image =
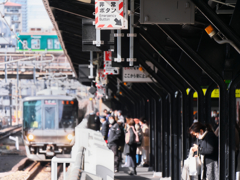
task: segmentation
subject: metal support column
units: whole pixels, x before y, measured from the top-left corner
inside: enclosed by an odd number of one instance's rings
[[[17,101],[16,106],[16,121],[18,125],[19,123],[18,117],[19,103],[19,62],[17,62],[17,79],[16,94],[16,103]]]
[[[206,114],[206,123],[211,123],[211,97],[212,91],[216,88],[217,88],[216,84],[214,83],[212,83],[207,89],[205,96],[205,100]]]
[[[162,110],[163,104],[162,100],[163,96],[160,100],[159,98],[159,108],[157,109],[159,109],[158,113],[159,111],[159,116],[158,116],[159,118],[157,122],[158,135],[156,136],[158,136],[157,141],[158,159],[158,167],[157,171],[160,172],[164,171],[163,170],[162,152],[162,142],[161,144],[162,138],[162,126],[163,116],[163,112]]]
[[[130,37],[129,52],[129,66],[133,66],[134,64],[134,10],[135,12],[134,5],[134,0],[130,0]]]
[[[150,152],[151,157],[150,158],[151,164],[155,172],[156,170],[156,157],[157,159],[156,150],[156,146],[155,139],[156,131],[156,127],[155,110],[155,101],[154,103],[155,99],[154,98],[150,98],[151,116],[150,115],[151,119],[150,118],[151,125],[151,129],[150,133],[151,133],[150,145],[151,145],[150,147],[151,151],[150,149],[151,154]]]
[[[187,131],[189,128],[193,123],[193,118],[194,120],[193,115],[193,95],[195,91],[192,89],[190,89],[188,96],[188,103],[189,107],[188,105],[189,111],[188,109],[189,113],[188,120],[186,126]],[[189,153],[190,147],[194,146],[193,145],[193,141],[191,140],[193,140],[189,133],[187,133],[188,141],[187,140],[188,145],[186,146],[188,147],[187,156]]]
[[[12,84],[10,81],[9,86],[9,93],[10,107],[10,126],[12,126]]]
[[[7,83],[7,64],[5,64],[5,83]],[[5,62],[7,62],[7,56],[5,56]],[[5,54],[6,54],[6,53],[5,52]]]
[[[214,70],[211,66],[188,45],[180,36],[169,27],[166,25],[162,26],[164,25],[159,26],[158,24],[158,26],[168,37],[172,39],[172,40],[182,51],[188,55],[193,62],[197,65],[219,86],[220,94],[219,102],[220,108],[220,122],[219,149],[219,157],[218,161],[219,167],[219,176],[220,180],[230,179],[229,178],[229,143],[228,145],[229,139],[229,132],[227,127],[229,126],[227,114],[228,114],[228,103],[227,90],[226,85],[220,74]]]
[[[36,64],[34,60],[33,64],[34,62],[33,72],[34,84],[36,84]]]
[[[238,83],[239,85],[240,79],[240,74],[238,74],[231,82],[228,87],[229,91],[229,129],[229,167],[230,170],[229,175],[229,179],[236,179],[235,166],[235,150],[236,148],[235,135],[236,117],[236,96],[235,94]]]
[[[178,128],[180,125],[179,121],[178,123],[177,110],[178,106],[177,103],[177,99],[175,94],[171,94],[171,129],[171,149],[171,168],[171,178],[174,179],[178,180],[179,178],[179,173],[182,172],[178,170],[179,168],[178,164],[181,162],[178,158]]]
[[[90,69],[90,74],[89,79],[93,79],[94,78],[93,73],[93,66],[94,68],[93,63],[93,51],[90,51],[90,65],[88,66]]]
[[[178,174],[177,178],[180,180],[182,180],[181,175],[181,162],[184,162],[185,159],[183,157],[184,152],[183,151],[183,145],[182,147],[183,143],[183,135],[182,137],[183,133],[182,131],[183,129],[183,124],[184,122],[182,121],[183,117],[182,118],[183,114],[183,107],[184,109],[183,105],[185,104],[182,102],[187,100],[185,98],[183,101],[182,97],[183,98],[182,94],[178,93],[177,98],[177,118],[178,124],[177,129],[178,127],[177,132],[178,148],[178,163],[177,161],[178,165],[177,168],[178,168],[177,170]]]

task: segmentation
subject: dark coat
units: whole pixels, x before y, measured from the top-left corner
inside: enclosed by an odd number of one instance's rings
[[[104,138],[104,140],[107,140],[108,138],[109,124],[105,121],[102,125],[101,130],[100,131],[102,135]]]
[[[109,131],[108,136],[108,143],[110,148],[112,145],[117,145],[118,147],[121,136],[121,131],[119,126],[116,122],[114,125],[112,125]]]
[[[204,160],[205,164],[208,164],[214,161],[218,161],[218,139],[214,133],[212,132],[208,132],[202,140],[199,140],[199,143],[198,150],[201,155],[204,155]]]

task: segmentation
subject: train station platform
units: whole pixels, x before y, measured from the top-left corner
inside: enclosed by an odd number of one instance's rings
[[[127,168],[120,168],[118,173],[115,173],[115,175],[114,179],[117,180],[149,180],[147,179],[156,180],[160,180],[160,177],[154,177],[154,173],[150,168],[146,167],[138,167],[137,170],[137,175],[128,175],[128,173],[129,169]]]

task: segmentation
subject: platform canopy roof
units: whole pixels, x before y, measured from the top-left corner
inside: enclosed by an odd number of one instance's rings
[[[183,70],[187,71],[189,75],[193,77],[198,84],[202,86],[207,86],[212,83],[212,79],[197,65],[193,61],[193,57],[186,52],[187,47],[183,46],[184,42],[200,57],[204,60],[224,79],[232,79],[240,69],[239,53],[229,44],[219,44],[209,37],[205,30],[206,27],[210,24],[226,38],[234,42],[237,48],[240,48],[240,33],[239,19],[240,14],[238,10],[240,3],[232,3],[232,6],[227,6],[223,4],[218,4],[208,1],[190,0],[196,5],[195,12],[195,21],[191,24],[187,24],[163,25],[165,24],[158,25],[154,24],[152,25],[142,24],[139,22],[140,16],[140,0],[135,0],[135,29],[139,31],[139,43],[140,49],[139,53],[141,54],[142,50],[146,50],[149,55],[157,60],[161,66],[169,70],[169,72],[175,73],[169,64],[165,61],[164,57],[168,57],[176,61]],[[43,0],[44,5],[56,30],[65,53],[68,58],[75,73],[78,77],[78,64],[89,64],[90,54],[91,53],[82,51],[82,19],[92,19],[94,22],[95,2],[90,0]],[[170,31],[174,33],[183,40],[183,44],[176,43],[176,39],[172,35],[168,36]],[[164,50],[163,57],[159,55],[160,50],[159,47]],[[186,83],[179,76],[175,75],[181,82]],[[147,40],[143,37],[148,37]],[[147,41],[151,39],[151,42]]]

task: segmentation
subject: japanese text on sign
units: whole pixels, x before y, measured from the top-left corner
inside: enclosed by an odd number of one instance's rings
[[[97,29],[128,29],[127,15],[124,0],[95,0],[95,24]]]
[[[151,83],[152,81],[150,77],[146,74],[138,69],[140,68],[138,67],[124,67],[123,70],[123,76],[122,81],[127,82],[145,82],[143,83],[147,82]]]

